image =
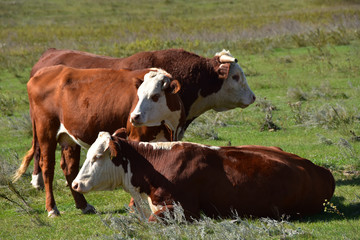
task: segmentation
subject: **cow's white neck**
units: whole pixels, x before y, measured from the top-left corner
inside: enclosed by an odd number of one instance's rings
[[[123,168],[124,167],[113,167],[115,168],[119,168],[121,172],[120,172],[115,176],[121,176],[116,180],[113,182],[117,182],[118,186],[122,186],[125,191],[129,193],[133,197],[135,204],[136,208],[138,209],[139,213],[143,219],[147,219],[150,217],[151,211],[148,200],[148,195],[144,193],[140,193],[140,188],[136,187],[131,184],[131,181],[133,174],[131,170],[131,164],[129,160],[124,157],[123,156],[123,160],[128,162],[127,163],[127,172],[126,174]]]
[[[191,106],[191,107],[188,114],[186,118],[186,120],[191,120],[199,116],[208,110],[216,108],[216,104],[218,104],[221,99],[218,99],[218,97],[216,93],[214,93],[205,97],[205,98],[200,95],[200,91],[199,90],[198,97]]]

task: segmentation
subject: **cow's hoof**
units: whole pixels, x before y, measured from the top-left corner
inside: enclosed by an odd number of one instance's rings
[[[60,214],[60,213],[56,206],[52,209],[52,210],[48,212],[48,217],[53,218],[61,215]]]
[[[86,208],[82,209],[81,209],[83,214],[92,214],[96,213],[96,209],[92,206],[93,205],[87,204]]]
[[[44,182],[42,177],[42,173],[40,173],[36,175],[32,175],[32,178],[31,183],[33,187],[39,190],[45,189],[44,188]]]

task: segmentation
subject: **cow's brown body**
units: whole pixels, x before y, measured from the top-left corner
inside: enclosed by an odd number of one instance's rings
[[[325,199],[330,200],[333,194],[335,186],[335,181],[330,171],[314,164],[308,160],[274,147],[252,146],[228,147],[213,147],[189,143],[168,143],[167,147],[162,143],[147,144],[130,141],[117,137],[113,137],[109,144],[110,148],[109,153],[95,153],[100,154],[99,161],[112,161],[114,165],[125,169],[111,179],[121,178],[121,172],[130,173],[131,186],[125,185],[126,181],[122,180],[124,189],[137,189],[138,193],[144,193],[151,198],[151,204],[161,210],[153,213],[162,216],[161,205],[171,209],[174,202],[180,203],[184,210],[187,218],[193,217],[198,218],[201,212],[212,217],[223,217],[230,216],[234,210],[241,216],[250,216],[279,218],[283,215],[302,216],[318,213],[322,210]],[[73,183],[73,188],[79,191],[83,188],[90,190],[98,188],[107,189],[113,182],[99,180],[99,186],[90,186],[96,181],[86,178],[82,178],[82,174],[87,171],[80,170],[79,174]],[[105,174],[97,174],[106,163],[102,163],[97,172],[86,172],[90,178],[102,178]],[[83,168],[88,168],[85,162]],[[87,161],[91,161],[89,154]],[[108,174],[113,174],[110,170]]]

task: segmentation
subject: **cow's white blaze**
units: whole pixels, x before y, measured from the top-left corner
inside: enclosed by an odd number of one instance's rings
[[[192,119],[198,116],[206,111],[210,109],[214,109],[216,111],[224,111],[239,107],[244,108],[248,106],[254,102],[255,96],[248,84],[244,73],[242,69],[237,62],[230,63],[230,68],[228,78],[224,80],[222,87],[219,91],[210,95],[203,97],[198,92],[198,97],[191,107],[188,115],[186,120]],[[222,50],[224,51],[216,54],[216,56],[221,56],[226,55],[232,57],[229,51]]]
[[[144,76],[144,81],[138,89],[137,94],[139,100],[134,110],[130,115],[130,120],[134,126],[140,126],[144,125],[149,126],[159,126],[163,122],[168,125],[170,129],[176,129],[177,125],[179,122],[181,115],[181,109],[175,111],[171,111],[168,106],[166,101],[165,90],[170,86],[170,81],[169,74],[162,70],[156,71],[151,71]]]

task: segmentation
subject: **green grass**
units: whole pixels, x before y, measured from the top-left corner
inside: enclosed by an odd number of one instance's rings
[[[296,1],[281,0],[231,1],[197,1],[193,3],[184,0],[132,1],[109,0],[74,1],[54,0],[48,1],[0,0],[0,219],[0,239],[118,239],[125,238],[148,239],[189,239],[196,238],[211,239],[243,237],[249,239],[358,239],[360,222],[360,142],[356,136],[360,137],[360,5],[358,0]],[[280,147],[331,169],[336,179],[336,190],[332,202],[337,208],[305,219],[273,222],[268,220],[242,219],[237,221],[204,219],[194,224],[185,223],[155,224],[140,223],[126,209],[130,196],[122,190],[89,193],[85,198],[99,210],[99,215],[83,215],[77,210],[57,160],[54,184],[54,194],[62,217],[48,220],[45,208],[45,193],[30,187],[30,169],[14,186],[19,195],[8,186],[9,177],[20,164],[21,158],[31,145],[31,125],[29,121],[26,86],[31,68],[43,51],[50,47],[74,49],[118,57],[125,57],[140,51],[174,48],[183,48],[209,58],[224,48],[229,50],[239,61],[245,72],[250,86],[257,96],[257,102],[245,109],[237,109],[220,113],[209,111],[190,125],[183,140],[215,145],[234,145],[253,144]],[[281,130],[275,131],[261,130],[261,126],[266,122],[266,116]],[[18,196],[23,197],[30,207],[26,206]]]

